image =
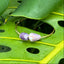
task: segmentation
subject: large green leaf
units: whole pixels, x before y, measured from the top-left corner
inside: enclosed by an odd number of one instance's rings
[[[8,6],[9,0],[0,0],[0,15],[5,11]]]
[[[0,53],[0,59],[19,59],[32,60],[39,61],[43,59],[52,51],[53,51],[53,50],[55,47],[42,44],[35,42],[31,43],[33,42],[28,41],[24,41],[20,40],[22,41],[18,40],[6,39],[2,40],[4,39],[0,39],[0,45],[2,45],[7,46],[11,48],[11,51],[7,52],[4,52]],[[53,26],[55,30],[55,33],[51,36],[47,38],[40,40],[41,42],[45,42],[57,45],[58,44],[63,40],[63,27],[61,27],[58,23],[59,20],[63,20],[62,16],[57,16],[53,15],[46,20],[43,21]],[[1,32],[0,35],[0,37],[8,37],[15,38],[19,38],[18,34],[15,32],[15,24],[16,18],[10,18],[6,24],[1,26],[0,27],[1,30],[5,30],[5,32]],[[46,34],[36,31],[33,30],[25,27],[18,26],[18,28],[17,28],[20,33],[22,32],[31,33],[31,32],[36,33],[42,35],[40,36],[46,35]],[[34,54],[30,53],[25,49],[29,48],[31,48],[29,47],[36,48],[40,51],[38,54]],[[22,64],[24,63],[25,64],[36,64],[38,63],[26,62],[12,61],[2,61],[4,62],[0,61],[2,63],[9,63],[14,62]],[[58,37],[58,33],[59,35],[61,37]]]
[[[19,9],[15,9],[17,10],[11,15],[14,16],[21,16],[33,19],[41,19],[47,17],[49,13],[50,13],[57,7],[59,7],[56,5],[60,5],[58,4],[62,2],[59,2],[63,0],[22,0],[22,1],[21,5],[17,8]]]

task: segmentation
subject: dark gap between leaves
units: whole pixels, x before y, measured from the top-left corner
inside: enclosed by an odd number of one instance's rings
[[[0,16],[0,26],[2,26],[5,20],[4,17]]]
[[[30,19],[26,19],[25,21],[19,23],[18,25],[21,26],[29,28],[33,30],[47,34],[50,34],[53,30],[54,28],[50,25],[46,23],[45,23],[42,21]],[[15,24],[17,23],[16,21]]]
[[[0,28],[0,33],[5,32],[5,30],[1,30]]]
[[[4,25],[3,24],[3,22],[0,22],[0,26]]]
[[[9,15],[10,15],[14,12],[10,12]]]
[[[30,48],[25,49],[30,53],[34,54],[38,54],[39,53],[39,49],[30,47]]]
[[[58,24],[62,27],[64,27],[64,21],[62,20],[61,20],[57,22],[59,23]]]
[[[16,2],[20,3],[23,2],[19,0]]]
[[[59,62],[59,64],[64,64],[64,58],[62,58]]]
[[[5,20],[5,18],[1,16],[0,17],[0,21],[4,22]]]
[[[11,50],[11,48],[7,46],[1,45],[0,46],[0,52],[7,52]]]
[[[35,29],[37,30],[35,31],[43,32],[44,33],[49,34],[55,29],[53,27],[46,23],[44,23]],[[40,28],[39,29],[39,27],[40,27]]]
[[[2,23],[0,23],[0,26],[2,26]]]

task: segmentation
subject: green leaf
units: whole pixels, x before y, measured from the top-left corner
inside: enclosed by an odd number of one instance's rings
[[[56,12],[64,14],[64,10],[63,5],[64,7],[63,1],[64,0],[62,0],[60,4],[61,5],[57,5],[59,6],[55,9],[55,13]]]
[[[0,53],[0,59],[17,59],[32,60],[39,61],[45,58],[49,53],[55,49],[55,47],[54,46],[50,46],[48,45],[42,44],[35,42],[31,43],[33,42],[28,41],[24,41],[20,40],[22,41],[18,40],[8,39],[7,38],[3,40],[3,39],[0,38],[0,45],[2,45],[7,46],[11,48],[11,51],[7,52],[4,52]],[[40,42],[44,42],[57,45],[58,44],[63,40],[63,27],[61,27],[58,23],[59,20],[63,20],[64,19],[60,16],[51,15],[50,17],[49,17],[45,20],[43,21],[53,26],[55,30],[55,33],[51,36],[47,38],[40,40]],[[5,32],[0,32],[0,37],[8,37],[15,38],[19,38],[19,36],[15,31],[15,21],[18,19],[14,18],[10,18],[6,24],[1,26],[0,27],[1,30],[5,30]],[[46,34],[36,31],[33,30],[25,27],[19,26],[17,27],[19,28],[17,28],[20,33],[23,32],[28,33],[28,34],[32,32],[35,33],[42,35],[40,36],[46,35]],[[20,63],[24,64],[22,63],[31,64],[38,64],[35,62],[31,63],[33,62],[24,62],[20,61],[22,62],[18,61],[0,61],[0,63],[12,63],[10,62],[14,63],[13,62]],[[34,54],[27,51],[27,48],[37,48],[40,52],[38,54]],[[58,33],[59,35],[61,37],[58,37]]]
[[[8,6],[9,0],[0,0],[0,15],[5,11]]]
[[[13,8],[17,7],[20,3],[17,2],[22,0],[10,0],[9,2],[9,6],[7,7],[12,8]]]
[[[8,18],[6,17],[11,16],[9,15],[13,13],[14,10],[15,12],[15,9],[21,4],[17,1],[22,1],[20,0],[10,0],[9,3],[8,7],[4,13],[1,15],[5,18]]]
[[[25,17],[33,19],[42,19],[48,16],[50,12],[51,13],[57,6],[57,4],[58,6],[61,1],[62,0],[22,0],[22,3],[21,4],[12,15],[13,16],[18,16]]]
[[[51,60],[48,64],[52,63],[53,64],[54,63],[59,64],[60,60],[64,58],[63,54],[64,52],[63,51],[64,49],[63,49]],[[62,61],[62,63],[63,63],[63,62]]]

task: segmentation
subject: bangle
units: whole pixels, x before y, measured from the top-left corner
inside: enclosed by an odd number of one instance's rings
[[[17,26],[20,22],[20,21],[18,22],[17,23],[15,29],[16,33],[20,35],[19,36],[21,39],[26,41],[29,40],[32,42],[37,41],[43,38],[44,38],[51,36],[54,32],[54,28],[53,31],[51,33],[45,36],[40,36],[39,34],[33,33],[28,34],[23,32],[24,33],[19,33],[17,30]],[[25,19],[22,19],[21,22],[25,20],[27,18],[23,18]]]

